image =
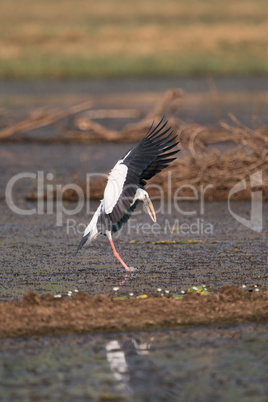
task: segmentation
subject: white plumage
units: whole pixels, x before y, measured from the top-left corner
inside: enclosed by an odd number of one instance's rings
[[[119,164],[117,163],[110,173],[108,177],[108,181],[104,193],[104,209],[106,214],[110,214],[118,201],[123,189],[125,182],[128,170],[127,166],[120,162]]]

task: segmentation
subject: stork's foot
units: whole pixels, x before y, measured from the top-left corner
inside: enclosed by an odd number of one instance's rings
[[[133,267],[129,267],[130,272],[136,272],[139,270],[137,268]]]

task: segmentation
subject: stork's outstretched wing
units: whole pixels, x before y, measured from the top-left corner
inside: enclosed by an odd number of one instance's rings
[[[179,142],[175,142],[176,137],[170,127],[167,127],[168,120],[163,123],[163,118],[154,129],[152,125],[147,134],[126,156],[123,160],[123,163],[138,174],[141,180],[148,180],[163,169],[168,166],[169,163],[177,158],[170,158],[180,150],[177,150],[170,152]],[[143,182],[139,184],[146,185]]]
[[[138,187],[143,187],[149,179],[168,166],[175,159],[174,155],[180,150],[173,150],[178,143],[171,127],[167,127],[168,121],[163,122],[163,118],[156,127],[152,125],[144,139],[142,140],[125,155],[115,166],[112,170],[109,176],[107,185],[104,194],[104,205],[105,213],[109,215],[111,222],[115,225],[127,220],[127,215],[133,212],[134,208],[133,201]]]

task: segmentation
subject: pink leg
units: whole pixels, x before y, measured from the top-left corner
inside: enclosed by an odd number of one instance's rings
[[[119,288],[122,287],[122,286],[126,281],[129,277],[130,275],[129,271],[128,273],[127,271],[124,279],[124,280],[119,283]]]
[[[125,268],[127,272],[131,272],[131,270],[129,268],[124,262],[119,255],[116,250],[112,239],[109,239],[114,255],[124,267]]]

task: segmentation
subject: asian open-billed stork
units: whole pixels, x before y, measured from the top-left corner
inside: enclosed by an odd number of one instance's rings
[[[173,157],[179,150],[174,148],[178,143],[171,127],[167,127],[168,121],[163,122],[163,118],[156,127],[151,126],[146,136],[121,159],[116,164],[109,174],[107,184],[104,192],[104,196],[91,221],[85,230],[83,236],[77,249],[77,253],[84,245],[88,244],[100,234],[106,235],[110,242],[114,255],[129,273],[131,270],[120,257],[115,248],[112,238],[112,234],[118,231],[128,220],[139,202],[140,200],[144,203],[153,222],[157,222],[154,208],[148,194],[144,189],[146,182],[169,165],[177,157]]]

